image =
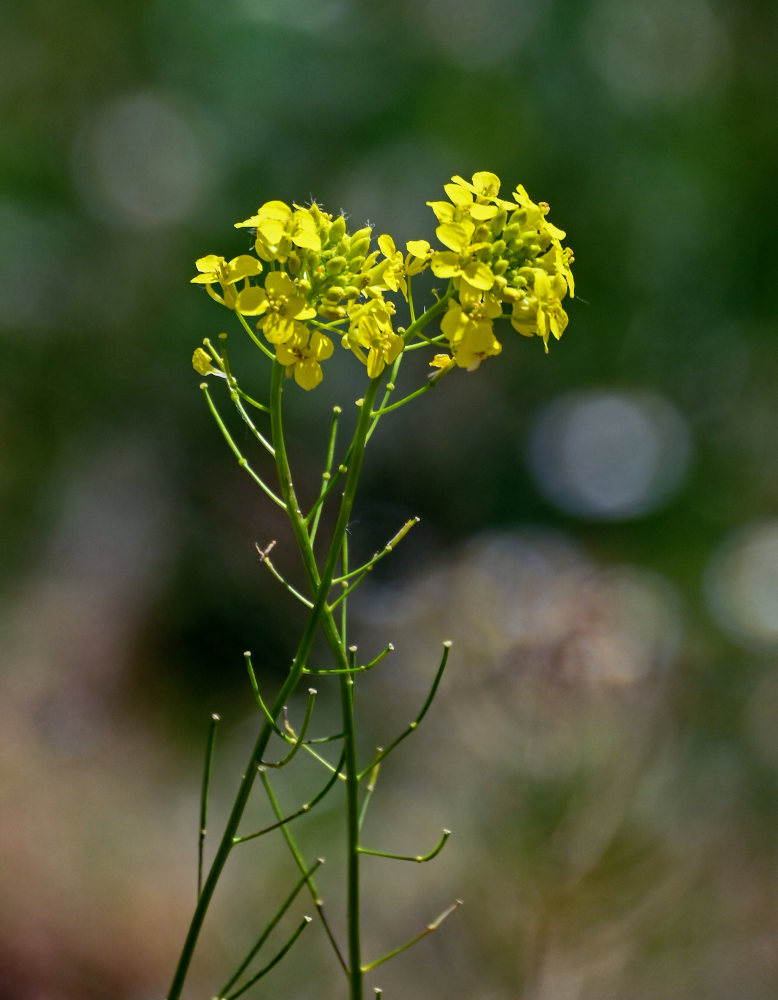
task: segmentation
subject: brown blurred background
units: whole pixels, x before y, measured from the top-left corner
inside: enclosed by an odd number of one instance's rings
[[[449,671],[426,723],[384,769],[365,832],[372,845],[413,854],[430,849],[444,825],[455,831],[442,855],[426,867],[368,859],[369,955],[399,944],[460,895],[467,902],[442,929],[370,979],[390,998],[457,996],[474,1000],[772,1000],[778,993],[776,822],[778,815],[778,441],[774,215],[778,136],[775,122],[777,7],[765,0],[585,0],[574,6],[540,0],[317,0],[227,0],[223,4],[30,0],[4,12],[0,51],[0,335],[0,544],[0,760],[0,996],[38,1000],[139,1000],[164,996],[194,903],[197,813],[203,742],[210,712],[222,713],[211,827],[217,829],[255,731],[241,651],[251,648],[269,690],[290,658],[300,618],[258,563],[253,543],[278,538],[277,563],[295,575],[292,546],[271,509],[234,464],[206,411],[188,360],[202,337],[230,329],[238,368],[262,384],[227,315],[189,284],[196,256],[245,252],[246,237],[231,227],[267,199],[316,200],[401,241],[434,235],[429,208],[450,176],[487,168],[549,203],[576,253],[577,291],[566,336],[545,357],[540,344],[506,333],[503,354],[472,375],[459,371],[376,434],[350,538],[355,557],[373,552],[413,513],[423,521],[374,576],[354,607],[361,646],[372,655],[391,639],[398,650],[365,684],[366,749],[408,722],[424,697],[444,638],[455,641]],[[186,996],[211,997],[290,886],[293,871],[277,844],[245,846],[216,901]],[[360,394],[359,374],[341,357],[317,392],[296,394],[288,431],[304,490],[314,489],[323,448],[321,412]],[[340,997],[340,974],[316,925],[255,996]],[[323,832],[300,826],[308,851],[331,859],[320,880],[339,922],[338,818],[332,805],[322,812]],[[321,779],[305,767],[278,790],[292,809]]]

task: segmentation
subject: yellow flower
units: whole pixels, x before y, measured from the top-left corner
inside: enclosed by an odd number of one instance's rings
[[[436,232],[438,239],[450,250],[434,252],[431,262],[432,271],[437,277],[461,279],[474,288],[489,292],[494,282],[494,275],[488,265],[474,258],[474,254],[485,246],[480,243],[470,244],[475,230],[474,224],[468,220],[457,223],[445,223],[437,227]]]
[[[469,325],[457,347],[452,349],[454,360],[458,367],[463,367],[470,371],[476,371],[482,362],[486,357],[498,355],[502,349],[500,342],[495,338],[491,322],[480,322]]]
[[[261,273],[262,265],[251,255],[242,255],[227,262],[225,258],[217,255],[208,255],[197,260],[195,265],[199,273],[190,281],[194,283],[205,284],[207,293],[216,301],[234,310],[238,294],[234,286],[238,281]],[[219,284],[222,290],[222,296],[215,292],[212,287],[214,283]]]
[[[402,253],[397,249],[391,236],[385,234],[378,237],[377,243],[381,252],[386,259],[381,266],[380,281],[385,289],[393,291],[401,291],[405,296],[407,287],[405,275],[405,265]]]
[[[237,311],[245,315],[256,315],[261,317],[257,323],[257,328],[262,329],[267,340],[272,343],[281,344],[292,336],[295,321],[301,321],[315,317],[316,310],[307,304],[304,298],[288,275],[280,271],[274,271],[267,275],[264,287],[252,286],[241,291],[237,298],[236,307]]]
[[[378,377],[387,365],[394,362],[403,349],[404,345],[403,338],[394,333],[388,304],[380,299],[371,299],[364,303],[357,305],[351,312],[351,325],[342,342],[344,347],[348,348],[366,365],[368,376],[372,379]]]
[[[211,356],[202,348],[197,348],[194,352],[192,359],[192,366],[196,372],[204,376],[211,374],[222,375],[222,373],[213,367]]]
[[[442,354],[436,354],[430,362],[430,366],[433,367],[444,370],[452,368],[455,364],[454,359],[449,355],[440,353]]]
[[[471,289],[460,290],[460,303],[450,302],[446,314],[441,323],[441,329],[449,341],[454,361],[458,367],[464,367],[470,370],[477,370],[483,358],[501,353],[502,346],[495,338],[493,330],[493,320],[502,314],[502,308],[498,299],[492,295],[481,295]]]
[[[472,184],[457,175],[453,177],[451,183],[444,185],[444,189],[451,202],[428,202],[440,223],[459,222],[468,217],[478,222],[490,221],[497,216],[504,204],[497,196],[500,188],[500,179],[490,172],[477,172],[473,177]]]
[[[294,328],[289,338],[276,346],[276,356],[279,363],[285,366],[287,376],[294,376],[295,380],[303,389],[310,390],[314,388],[321,382],[323,375],[320,362],[330,357],[333,351],[332,341],[326,336],[317,331],[310,332],[302,323],[294,323]]]
[[[560,339],[568,323],[568,317],[561,304],[560,283],[564,294],[564,281],[557,275],[552,278],[541,268],[533,268],[533,291],[514,303],[511,318],[511,325],[522,335],[531,337],[536,334],[543,339],[545,351],[548,351],[549,336]]]
[[[425,240],[415,240],[406,242],[406,248],[408,251],[405,261],[405,265],[406,273],[409,277],[422,272],[429,264],[432,252],[429,242]]]
[[[478,171],[472,177],[472,184],[466,181],[457,174],[452,178],[452,182],[456,185],[467,190],[472,194],[480,198],[489,200],[496,199],[499,193],[501,182],[498,176],[488,171]],[[448,186],[446,188],[448,194]]]
[[[317,232],[317,221],[311,211],[297,206],[293,209],[281,201],[270,201],[259,207],[257,214],[241,222],[234,224],[236,228],[250,227],[256,229],[256,250],[259,256],[266,260],[285,260],[289,255],[293,246],[318,252],[321,248],[321,240]]]

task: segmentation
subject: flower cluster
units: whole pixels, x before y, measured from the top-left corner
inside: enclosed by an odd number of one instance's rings
[[[493,320],[504,315],[503,308],[507,306],[512,327],[525,336],[540,335],[547,351],[549,335],[559,340],[569,320],[561,304],[568,292],[573,296],[572,251],[560,245],[566,234],[547,220],[548,204],[532,202],[522,185],[517,187],[510,202],[499,197],[500,179],[490,172],[475,172],[471,183],[456,175],[444,189],[450,201],[428,202],[440,223],[435,234],[447,249],[431,254],[431,269],[436,276],[450,279],[458,294],[450,299],[441,325],[452,355],[437,355],[431,364],[442,368],[452,364],[474,370],[484,358],[500,353],[501,345],[493,333]]]
[[[262,204],[255,215],[235,225],[253,230],[256,256],[242,255],[231,261],[212,255],[197,260],[194,282],[204,284],[211,297],[245,317],[256,317],[256,327],[275,349],[276,358],[305,390],[313,388],[322,380],[321,362],[333,354],[333,343],[326,331],[338,332],[343,342],[366,366],[371,378],[378,376],[399,354],[404,342],[392,329],[393,303],[384,299],[384,291],[406,290],[405,265],[389,236],[379,238],[379,250],[370,252],[371,230],[369,226],[348,234],[345,217],[328,215],[316,205],[290,207],[279,200]],[[248,279],[265,274],[261,284],[254,284]],[[347,330],[338,329],[347,322]]]
[[[542,337],[547,350],[549,336],[559,339],[568,321],[561,300],[573,293],[572,252],[560,245],[565,234],[547,220],[548,204],[532,202],[520,185],[509,202],[499,197],[500,181],[492,172],[474,173],[471,183],[456,175],[444,189],[450,201],[429,202],[438,220],[437,237],[446,249],[434,251],[426,240],[408,241],[404,255],[387,234],[378,237],[378,250],[371,250],[371,227],[348,234],[344,215],[333,217],[315,204],[305,207],[272,200],[260,206],[256,214],[235,225],[253,231],[255,255],[244,254],[229,261],[213,254],[198,259],[195,283],[204,284],[211,298],[253,321],[278,360],[304,389],[313,389],[322,379],[321,362],[333,354],[332,334],[365,365],[369,378],[379,377],[444,304],[440,335],[422,340],[448,346],[450,354],[436,354],[431,364],[440,370],[456,366],[475,370],[484,358],[498,354],[502,348],[494,333],[494,321],[504,316],[521,335]],[[445,294],[405,331],[394,328],[395,305],[386,294],[399,293],[409,299],[409,280],[429,267],[435,276],[449,281]],[[195,368],[205,374],[206,362],[199,356]]]

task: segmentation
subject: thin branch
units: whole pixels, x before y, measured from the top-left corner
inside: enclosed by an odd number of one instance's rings
[[[265,966],[242,986],[237,990],[225,997],[224,1000],[235,1000],[244,993],[260,979],[270,971],[286,954],[291,948],[300,935],[311,922],[312,918],[306,915],[286,943],[268,964]]]
[[[426,936],[436,930],[449,915],[462,905],[462,900],[458,899],[442,913],[419,934],[399,947],[368,964],[362,966],[362,972],[368,972],[411,947]]]
[[[344,781],[345,777],[341,772],[345,757],[343,753],[333,773],[321,790],[311,799],[294,812],[272,824],[248,835],[233,837],[233,844],[243,843],[257,838],[309,812],[317,803],[323,799],[336,782],[339,777]]]
[[[368,807],[375,789],[380,768],[380,762],[374,765],[369,775],[361,808],[358,824],[360,831],[364,822]]]
[[[444,846],[450,836],[451,831],[444,829],[441,839],[432,851],[425,855],[410,856],[402,855],[359,847],[360,853],[389,859],[407,861],[422,863],[430,861],[438,855]]]
[[[292,596],[309,609],[313,607],[313,602],[308,599],[293,587],[279,572],[271,561],[268,554],[276,544],[274,539],[263,549],[255,541],[255,546],[259,554],[261,562],[266,566],[271,573]]]
[[[334,951],[347,977],[350,975],[348,967],[330,926],[325,913],[322,900],[311,876],[305,876],[305,882]],[[280,827],[292,855],[301,873],[307,873],[307,867],[287,824],[283,823]],[[260,771],[260,776],[272,807],[277,817],[281,820],[281,812],[279,804],[265,771]]]
[[[340,406],[335,406],[333,410],[324,469],[322,475],[322,483],[319,496],[314,506],[305,519],[304,524],[308,524],[312,514],[315,514],[309,533],[312,545],[315,539],[323,507],[323,501],[328,485],[331,480],[331,473],[334,457],[335,445],[339,420],[342,410]]]
[[[364,665],[352,668],[325,668],[321,669],[309,668],[305,668],[303,672],[312,675],[323,675],[347,673],[351,674],[365,672],[372,669],[382,661],[385,656],[394,651],[394,645],[390,642],[373,660]]]
[[[260,950],[267,938],[294,901],[299,892],[305,884],[306,880],[319,867],[325,862],[320,857],[296,884],[279,909],[266,926],[256,942],[232,976],[218,993],[216,997],[226,997],[229,991],[238,980],[253,959]]]
[[[299,735],[295,737],[294,732],[288,724],[286,724],[287,731],[293,740],[293,744],[291,749],[286,756],[276,763],[272,764],[263,761],[262,765],[280,768],[289,763],[298,752],[303,744],[311,719],[317,691],[313,688],[309,688],[306,709]]]
[[[277,735],[286,741],[288,741],[286,734],[280,729],[268,708],[265,704],[261,696],[253,666],[251,660],[251,655],[250,651],[245,651],[244,655],[252,689],[257,704],[265,719]]]
[[[449,652],[452,645],[451,641],[445,641],[443,645],[444,649],[443,654],[429,693],[418,715],[408,726],[388,747],[379,751],[373,760],[359,775],[360,780],[377,764],[396,748],[399,744],[418,728],[433,700],[447,662]]]
[[[230,449],[237,459],[240,466],[245,469],[254,481],[275,504],[286,511],[286,505],[264,482],[253,470],[238,448],[214,404],[206,383],[201,383],[200,387],[206,398],[210,410]]]
[[[201,789],[200,812],[200,820],[198,846],[197,894],[199,899],[202,889],[202,880],[204,845],[206,836],[207,820],[207,810],[211,771],[217,728],[221,717],[217,714],[211,714],[207,741],[203,777]]]
[[[363,575],[369,570],[379,561],[387,555],[390,554],[397,545],[420,520],[419,516],[415,516],[405,522],[399,531],[387,542],[383,548],[375,553],[368,562],[357,568],[339,577],[334,578],[332,584],[341,584],[360,574]]]

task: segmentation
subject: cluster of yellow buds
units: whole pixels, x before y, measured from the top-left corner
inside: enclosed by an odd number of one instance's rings
[[[256,257],[246,254],[229,261],[211,254],[196,261],[198,273],[192,282],[204,284],[213,299],[245,316],[257,317],[256,326],[276,351],[276,357],[303,388],[311,389],[322,380],[321,362],[333,353],[333,343],[325,331],[334,329],[341,334],[343,346],[353,351],[366,365],[371,378],[380,374],[387,363],[394,361],[404,344],[392,328],[393,304],[382,297],[385,291],[405,290],[405,264],[395,253],[390,237],[381,237],[382,250],[370,252],[371,227],[365,227],[349,235],[343,215],[334,218],[314,204],[309,207],[289,206],[279,200],[262,204],[255,215],[235,225],[254,230]],[[265,271],[263,284],[252,284],[249,279],[261,275]],[[349,325],[346,333],[336,328],[347,320]]]
[[[501,352],[493,330],[494,320],[504,315],[520,334],[541,336],[546,346],[550,335],[559,338],[568,320],[560,303],[569,291],[573,295],[572,252],[560,246],[565,234],[546,220],[548,205],[533,203],[520,185],[509,202],[499,198],[500,181],[493,173],[479,172],[470,183],[457,176],[444,187],[450,201],[429,202],[438,219],[437,236],[446,249],[434,252],[426,240],[409,241],[404,256],[387,234],[378,237],[378,250],[370,250],[372,229],[368,226],[349,235],[344,215],[334,217],[313,204],[309,208],[273,200],[262,205],[254,216],[235,225],[253,230],[255,255],[245,254],[230,260],[212,254],[199,259],[193,282],[203,284],[211,298],[246,317],[255,317],[256,327],[274,349],[276,358],[305,390],[315,387],[322,379],[321,362],[333,354],[332,332],[366,367],[369,378],[376,378],[399,357],[412,331],[394,330],[395,306],[385,293],[400,293],[407,298],[409,280],[430,266],[435,276],[450,280],[440,335],[433,342],[447,341],[451,354],[437,354],[431,363],[436,368],[457,366],[475,370],[484,358]]]
[[[438,355],[431,363],[439,368],[454,364],[474,370],[485,357],[498,354],[502,348],[493,331],[494,320],[503,315],[504,304],[510,309],[510,324],[524,336],[540,335],[547,351],[550,334],[559,340],[569,320],[561,304],[568,292],[573,296],[572,251],[560,245],[566,234],[546,219],[550,207],[545,203],[534,204],[520,184],[513,194],[513,202],[499,198],[500,179],[491,172],[476,172],[471,183],[456,175],[444,189],[450,201],[428,202],[440,223],[436,230],[439,241],[448,249],[431,253],[431,269],[436,276],[450,279],[459,294],[450,300],[441,327],[449,343],[452,356]]]

